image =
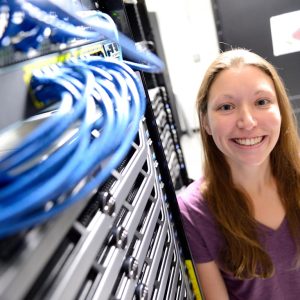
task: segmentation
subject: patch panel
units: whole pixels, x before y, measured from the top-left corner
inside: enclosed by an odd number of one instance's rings
[[[28,95],[28,86],[33,71],[52,64],[61,63],[69,59],[87,55],[96,55],[104,57],[107,57],[106,45],[112,45],[110,41],[105,40],[67,50],[46,55],[33,59],[20,62],[13,61],[13,65],[0,66],[1,86],[3,96],[2,99],[2,108],[0,112],[0,130],[5,128],[14,123],[23,120],[40,113],[48,107],[45,106],[41,107],[32,101],[32,100]],[[113,52],[108,54],[117,59],[121,59],[121,52],[117,45],[113,45]],[[18,89],[12,88],[12,81],[14,86],[18,86]],[[0,57],[0,65],[1,63],[1,55]]]

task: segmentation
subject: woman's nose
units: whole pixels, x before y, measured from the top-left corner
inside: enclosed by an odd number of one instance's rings
[[[241,109],[241,112],[240,110],[238,118],[237,122],[237,126],[239,129],[252,130],[257,124],[256,118],[255,117],[253,113],[250,109]]]

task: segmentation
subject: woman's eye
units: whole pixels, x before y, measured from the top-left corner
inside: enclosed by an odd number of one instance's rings
[[[260,99],[256,101],[256,104],[259,106],[264,106],[270,103],[271,102],[267,99]]]
[[[233,109],[233,105],[229,104],[224,104],[220,106],[219,105],[218,110],[224,111],[228,111]]]

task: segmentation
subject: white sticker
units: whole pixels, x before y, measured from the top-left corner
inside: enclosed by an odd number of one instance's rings
[[[274,56],[284,55],[289,53],[300,52],[300,10],[275,16],[271,17],[270,20],[271,31],[273,50]]]

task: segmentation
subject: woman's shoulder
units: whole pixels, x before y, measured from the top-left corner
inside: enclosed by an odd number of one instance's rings
[[[181,191],[179,193],[177,196],[177,199],[181,213],[185,214],[200,215],[198,214],[205,215],[210,215],[209,210],[207,206],[207,202],[203,196],[202,189],[202,187],[205,183],[204,179],[200,177],[200,179],[194,181]]]
[[[217,228],[216,223],[209,209],[207,200],[203,196],[202,187],[205,183],[203,179],[200,179],[193,182],[178,194],[177,198],[184,227],[191,250],[191,251],[196,263],[212,261],[218,259],[218,253],[222,240]]]
[[[191,183],[186,187],[185,187],[178,193],[177,198],[179,198],[185,200],[188,198],[192,198],[195,200],[200,199],[198,198],[202,199],[202,195],[201,190],[200,188],[203,183],[203,178],[199,178],[199,179],[194,181]]]

